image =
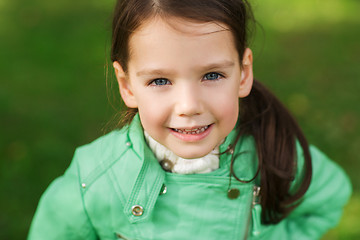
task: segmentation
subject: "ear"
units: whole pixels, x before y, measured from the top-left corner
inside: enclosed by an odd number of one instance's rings
[[[113,68],[114,66],[115,73],[119,86],[119,90],[122,98],[127,107],[132,108],[137,108],[137,102],[132,90],[130,83],[122,67],[118,61],[114,61],[113,64]]]
[[[252,88],[253,82],[253,57],[252,52],[250,48],[246,48],[244,52],[242,63],[241,74],[241,80],[239,88],[239,97],[242,98],[248,96]]]

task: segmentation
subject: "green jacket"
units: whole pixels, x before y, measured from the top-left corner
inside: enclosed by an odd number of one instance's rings
[[[265,226],[260,224],[261,205],[252,206],[254,183],[241,183],[232,178],[229,188],[229,171],[231,154],[221,154],[220,159],[220,168],[211,173],[187,175],[174,174],[163,171],[153,154],[144,141],[143,130],[137,115],[129,127],[106,135],[91,143],[76,150],[73,161],[65,174],[54,181],[42,196],[31,226],[28,239],[32,240],[53,239],[69,240],[76,239],[132,239],[217,239],[264,239],[318,239],[330,228],[337,224],[351,192],[351,186],[347,177],[341,169],[315,148],[311,147],[313,162],[313,175],[312,182],[302,203],[284,220],[278,224]],[[239,158],[235,163],[236,175],[244,180],[253,178],[256,167],[256,156],[252,137],[242,139],[235,149],[234,156]],[[236,134],[233,130],[220,147],[221,152],[227,149]],[[228,199],[227,194],[228,188],[240,190],[240,195],[234,199]],[[297,175],[301,174],[302,157],[299,147]]]

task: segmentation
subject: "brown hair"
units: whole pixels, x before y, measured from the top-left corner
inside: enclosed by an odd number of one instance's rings
[[[271,224],[276,223],[287,216],[297,205],[309,187],[312,173],[311,158],[307,141],[296,122],[280,101],[261,84],[255,80],[250,94],[245,98],[239,100],[240,108],[240,124],[237,125],[238,133],[234,146],[243,135],[252,135],[255,141],[258,159],[258,170],[256,174],[260,173],[262,220],[263,224]],[[248,35],[252,29],[250,24],[255,22],[249,3],[245,0],[118,0],[114,13],[112,33],[113,33],[111,55],[111,61],[118,61],[126,73],[129,54],[129,39],[132,33],[146,20],[155,16],[165,17],[172,16],[184,19],[206,22],[217,22],[226,24],[234,35],[236,47],[241,61],[245,50],[248,45]],[[305,161],[304,172],[301,183],[295,192],[290,193],[290,186],[293,181],[296,170],[296,140],[302,147]],[[122,127],[131,122],[137,110],[129,108],[122,123]],[[231,173],[238,181],[247,182],[238,178],[234,173],[232,161],[231,168]]]

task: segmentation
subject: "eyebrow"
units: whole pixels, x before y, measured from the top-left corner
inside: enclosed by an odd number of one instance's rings
[[[142,70],[136,73],[137,76],[144,76],[161,75],[173,75],[174,73],[175,72],[167,69],[145,69],[143,70]]]
[[[203,71],[215,69],[220,69],[233,67],[236,64],[232,61],[226,60],[220,62],[212,63],[205,65],[197,67],[199,70]],[[173,70],[169,69],[144,69],[136,73],[137,76],[144,76],[161,75],[165,75],[163,76],[170,75],[174,75],[175,72]]]
[[[200,69],[208,70],[209,69],[214,69],[229,68],[234,66],[236,64],[232,61],[228,60],[224,60],[224,61],[216,63],[212,63],[204,66],[201,66]]]

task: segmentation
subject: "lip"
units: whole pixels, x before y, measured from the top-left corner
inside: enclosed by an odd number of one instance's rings
[[[182,128],[170,128],[170,131],[172,135],[181,140],[187,142],[195,142],[200,141],[208,136],[212,130],[213,124],[209,124],[211,125],[199,126],[190,127]],[[196,129],[200,129],[202,128],[206,128],[205,130],[199,133],[194,133],[188,134],[190,133],[183,133],[176,130],[178,130],[185,129],[190,131]]]

